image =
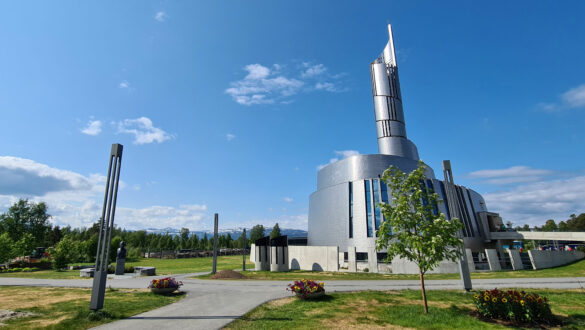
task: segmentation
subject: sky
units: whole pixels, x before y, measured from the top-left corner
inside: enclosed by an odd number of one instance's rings
[[[316,190],[317,168],[350,155],[378,153],[368,65],[382,52],[388,39],[386,23],[393,26],[408,137],[417,145],[421,157],[441,178],[441,160],[451,159],[455,181],[484,195],[488,209],[516,225],[541,225],[548,219],[563,220],[585,211],[585,19],[585,3],[578,1],[446,1],[323,1],[113,1],[1,2],[0,39],[0,213],[20,198],[47,202],[54,225],[89,226],[99,218],[111,143],[123,143],[124,148],[115,224],[126,229],[167,228],[212,229],[213,213],[219,213],[220,229],[279,224],[281,228],[307,229],[309,195]]]

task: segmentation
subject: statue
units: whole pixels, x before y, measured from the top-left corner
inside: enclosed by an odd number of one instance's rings
[[[121,242],[120,243],[118,250],[117,248],[115,275],[124,275],[125,264],[126,252],[125,245],[127,244],[123,241]]]

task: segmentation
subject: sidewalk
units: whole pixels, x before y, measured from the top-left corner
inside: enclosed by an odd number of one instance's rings
[[[176,303],[122,320],[100,326],[95,329],[217,329],[242,316],[255,307],[269,300],[290,296],[285,287],[290,281],[215,280],[187,279],[197,274],[182,274],[174,276],[183,281],[184,285],[181,289],[187,293],[185,298]],[[525,278],[503,279],[481,279],[473,280],[473,289],[487,289],[511,287],[528,288],[577,289],[585,287],[585,277],[578,278]],[[418,290],[420,286],[419,280],[379,280],[375,281],[325,281],[327,292],[370,290],[403,290],[407,289]],[[62,280],[11,278],[0,278],[0,285],[80,287],[92,287],[92,280]],[[129,279],[118,279],[108,280],[107,285],[116,288],[145,288],[152,277],[140,277]],[[460,280],[429,280],[425,282],[427,290],[457,290],[461,288]]]

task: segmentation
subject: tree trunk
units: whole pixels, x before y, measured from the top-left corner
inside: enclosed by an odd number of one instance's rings
[[[419,268],[420,281],[421,285],[421,289],[424,307],[424,310],[425,314],[428,314],[428,308],[426,295],[424,281],[424,275],[421,269]]]

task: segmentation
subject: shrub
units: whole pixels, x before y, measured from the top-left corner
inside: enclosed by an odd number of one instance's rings
[[[300,299],[305,299],[316,293],[323,292],[325,291],[323,282],[317,282],[310,280],[302,279],[304,280],[296,281],[290,285],[289,283],[287,290],[293,292]]]
[[[515,290],[510,290],[506,291],[495,289],[491,290],[482,291],[474,295],[474,301],[478,311],[481,316],[493,319],[509,320],[520,323],[552,323],[556,321],[551,311],[550,307],[546,298],[534,293],[519,292]]]

